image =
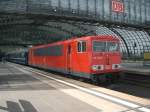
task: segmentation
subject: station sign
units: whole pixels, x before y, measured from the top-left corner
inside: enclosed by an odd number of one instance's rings
[[[112,0],[112,11],[122,13],[124,12],[124,6],[123,2]]]

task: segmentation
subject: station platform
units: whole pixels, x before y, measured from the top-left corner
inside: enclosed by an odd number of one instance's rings
[[[135,111],[150,112],[150,100],[146,98],[143,98],[127,94],[101,87],[70,79],[56,75],[32,68],[10,63],[0,63],[0,112],[122,112],[137,112]]]
[[[123,72],[127,73],[131,73],[135,74],[139,75],[137,74],[142,75],[149,75],[150,77],[150,66],[145,66],[144,67],[143,62],[125,62],[121,64],[123,65],[122,66]]]

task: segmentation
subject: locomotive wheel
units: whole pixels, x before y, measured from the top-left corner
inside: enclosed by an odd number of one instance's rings
[[[96,75],[91,75],[91,79],[93,84],[97,85],[101,82],[99,82],[99,77]]]

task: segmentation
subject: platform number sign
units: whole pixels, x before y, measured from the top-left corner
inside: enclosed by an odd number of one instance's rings
[[[112,0],[112,11],[122,13],[124,12],[124,6],[123,2]]]

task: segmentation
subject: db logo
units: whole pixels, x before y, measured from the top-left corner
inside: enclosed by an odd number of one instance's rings
[[[112,11],[117,12],[124,12],[124,4],[122,2],[112,1]]]

